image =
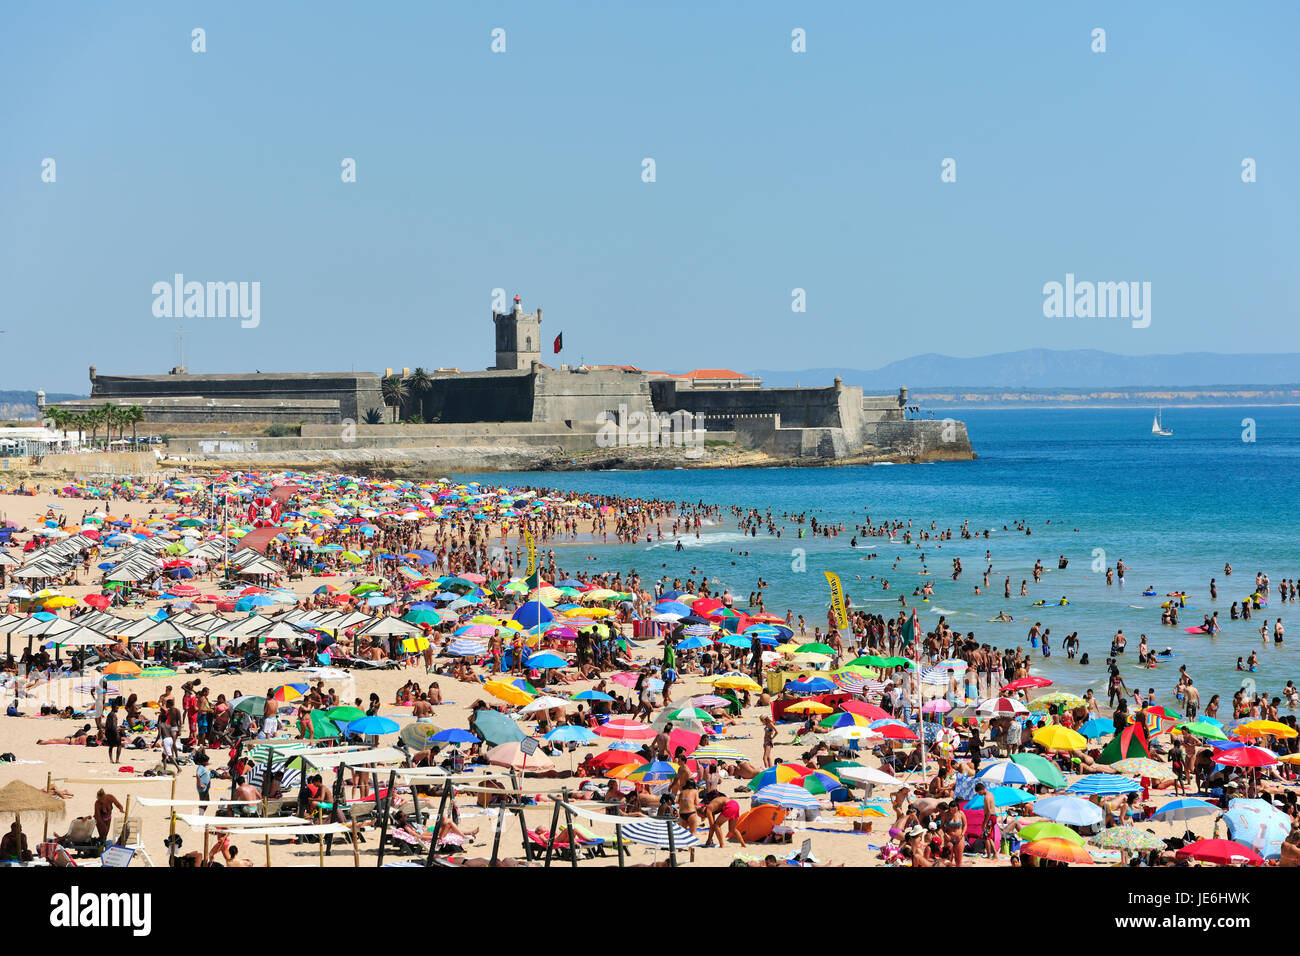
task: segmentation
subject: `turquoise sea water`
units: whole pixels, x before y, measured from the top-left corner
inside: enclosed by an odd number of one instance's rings
[[[1282,605],[1275,598],[1281,579],[1300,577],[1300,408],[1169,408],[1163,418],[1173,437],[1151,436],[1152,409],[961,410],[979,458],[970,462],[842,468],[477,475],[474,479],[509,485],[531,484],[577,491],[707,502],[809,514],[852,528],[868,513],[874,522],[911,519],[914,528],[954,529],[954,540],[913,547],[868,537],[851,549],[850,536],[796,540],[796,525],[786,520],[782,538],[742,536],[729,516],[678,552],[673,541],[584,548],[597,562],[560,558],[569,571],[635,567],[646,578],[689,575],[697,567],[730,586],[742,603],[761,577],[768,582],[766,609],[805,615],[809,626],[824,625],[828,594],[822,571],[838,572],[855,605],[896,614],[898,593],[918,585],[923,550],[937,593],[921,610],[924,620],[945,612],[952,626],[997,646],[1029,645],[1025,634],[1035,620],[1052,629],[1052,657],[1044,661],[1037,651],[1035,671],[1078,693],[1090,685],[1104,697],[1104,662],[1116,627],[1130,639],[1121,670],[1129,687],[1156,688],[1156,700],[1170,705],[1178,664],[1186,664],[1207,702],[1214,692],[1227,699],[1248,678],[1258,690],[1279,695],[1287,679],[1300,682],[1300,604]],[[1229,620],[1229,606],[1252,592],[1255,571],[1267,572],[1275,586],[1273,603],[1247,622]],[[1159,591],[1188,590],[1191,606],[1177,628],[1160,625],[1159,598],[1141,597],[1148,584]],[[1152,649],[1173,648],[1179,656],[1154,672],[1136,666],[1137,637],[1144,632]],[[1128,570],[1123,588],[1092,570],[1095,549],[1104,549],[1106,565],[1122,558]],[[1257,626],[1282,614],[1289,641],[1281,648],[1261,644]],[[1224,631],[1215,637],[1186,634],[1182,629],[1216,608]],[[1086,668],[1065,658],[1060,642],[1076,629],[1092,663]],[[1238,674],[1234,662],[1256,649],[1260,657],[1258,673]],[[960,540],[958,528],[965,519],[973,530],[992,529],[991,539]],[[987,593],[976,595],[989,549],[994,569]],[[1032,608],[1033,600],[1057,601],[1064,593],[1072,606]],[[806,571],[792,570],[794,548],[806,549]],[[1036,558],[1049,570],[1037,587],[1030,572]],[[960,557],[965,569],[960,582],[951,581],[951,559]],[[986,623],[1003,608],[1016,618],[1015,624]],[[1246,417],[1255,422],[1255,442],[1242,441]],[[1209,601],[1209,578],[1217,578],[1220,598]],[[882,592],[872,575],[889,577],[892,591]],[[1002,598],[1003,576],[1012,577],[1012,598]],[[1013,530],[1017,520],[1030,524],[1032,536]],[[1029,598],[1018,597],[1021,579],[1029,579]],[[1065,571],[1056,570],[1060,553],[1071,561]],[[1231,579],[1222,574],[1225,560],[1234,566]]]

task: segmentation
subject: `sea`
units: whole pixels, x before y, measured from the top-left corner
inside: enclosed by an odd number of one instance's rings
[[[825,630],[829,593],[824,570],[838,574],[855,607],[896,615],[903,594],[929,628],[944,614],[953,628],[999,648],[1020,646],[1034,653],[1034,672],[1077,694],[1089,687],[1105,699],[1105,661],[1117,628],[1129,639],[1120,669],[1128,688],[1153,689],[1155,702],[1177,707],[1173,692],[1180,664],[1192,675],[1204,703],[1221,694],[1224,713],[1237,688],[1279,696],[1288,679],[1300,682],[1300,606],[1279,603],[1276,585],[1300,573],[1300,407],[1167,407],[1161,417],[1170,437],[1152,435],[1153,408],[937,409],[936,416],[965,420],[977,457],[973,461],[843,467],[485,474],[462,477],[505,487],[525,485],[771,510],[782,536],[743,534],[727,511],[717,524],[682,537],[682,551],[670,535],[634,545],[585,544],[559,554],[560,565],[571,572],[637,569],[646,580],[708,576],[714,591],[729,585],[741,607],[762,578],[767,611],[796,614]],[[906,543],[873,537],[850,539],[868,515],[874,524],[909,520],[913,531],[953,529],[953,540]],[[1228,608],[1253,592],[1256,572],[1265,572],[1274,584],[1272,601],[1249,621],[1231,621]],[[781,515],[802,513],[847,529],[836,537],[798,537],[798,524]],[[1177,628],[1161,624],[1159,605],[1172,590],[1189,594]],[[1172,649],[1174,655],[1154,670],[1137,666],[1137,646],[1144,633],[1152,650]],[[1028,630],[1035,621],[1050,629],[1051,657],[1029,646]],[[1222,632],[1215,637],[1183,631],[1217,609]],[[1077,630],[1089,665],[1066,659],[1062,639]],[[911,592],[925,581],[928,570],[936,593],[924,604]],[[1280,648],[1271,639],[1272,622],[1281,615],[1288,638]],[[1106,583],[1105,568],[1126,565],[1125,582]],[[1237,660],[1258,652],[1257,671],[1237,671]],[[991,537],[960,539],[962,522]],[[1030,574],[1037,559],[1047,570],[1037,585]],[[951,578],[954,557],[965,567],[959,582]],[[990,562],[989,588],[974,593]],[[1258,628],[1267,618],[1271,637],[1263,644]],[[1015,623],[990,623],[1004,609]],[[1012,578],[1012,598],[1003,598],[1004,577]],[[1209,598],[1210,579],[1217,580],[1218,600]],[[1019,596],[1021,580],[1028,580],[1028,597]]]

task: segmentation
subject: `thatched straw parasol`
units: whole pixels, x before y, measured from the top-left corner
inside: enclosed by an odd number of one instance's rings
[[[30,813],[61,818],[66,813],[66,806],[62,799],[21,781],[13,781],[0,789],[0,814],[13,814],[18,815]]]

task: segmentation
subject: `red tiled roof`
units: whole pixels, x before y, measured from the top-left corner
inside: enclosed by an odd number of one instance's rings
[[[727,369],[696,369],[678,376],[682,378],[699,379],[747,379],[752,377]]]

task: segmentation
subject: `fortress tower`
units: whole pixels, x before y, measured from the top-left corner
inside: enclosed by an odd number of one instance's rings
[[[493,311],[496,341],[496,363],[492,368],[498,370],[529,370],[533,362],[541,362],[541,331],[542,311],[540,307],[535,313],[523,313],[520,297],[516,294],[511,312],[503,314]]]

